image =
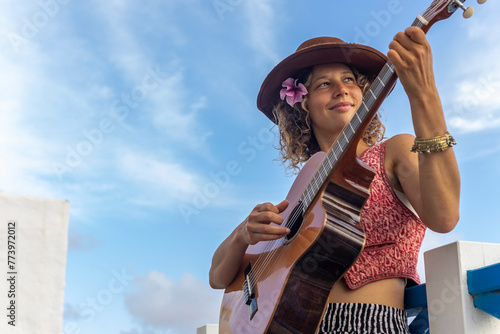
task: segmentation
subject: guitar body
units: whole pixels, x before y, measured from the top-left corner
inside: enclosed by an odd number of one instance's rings
[[[345,163],[333,173],[306,211],[297,219],[296,209],[299,203],[300,195],[325,157],[325,153],[319,152],[306,163],[297,177],[287,197],[290,204],[286,211],[281,214],[292,231],[289,236],[271,242],[261,242],[248,247],[238,274],[233,282],[225,291],[221,307],[219,333],[314,333],[320,324],[331,289],[355,261],[364,247],[364,235],[359,226],[359,217],[361,209],[369,194],[369,186],[374,174],[372,169],[356,158],[344,159]],[[250,291],[244,291],[249,282],[254,288]],[[291,218],[296,220],[292,227]]]

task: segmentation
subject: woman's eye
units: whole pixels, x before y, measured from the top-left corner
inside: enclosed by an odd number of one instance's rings
[[[319,87],[323,87],[329,85],[329,82],[322,82],[317,86]]]

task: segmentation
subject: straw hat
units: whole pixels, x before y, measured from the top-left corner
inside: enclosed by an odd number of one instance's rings
[[[333,37],[318,37],[306,41],[299,46],[297,50],[274,67],[264,80],[257,98],[257,107],[261,111],[272,121],[276,123],[272,110],[279,101],[280,97],[279,93],[282,88],[282,82],[291,77],[297,79],[306,69],[316,65],[328,63],[345,63],[355,68],[361,73],[368,76],[376,76],[380,71],[387,61],[387,57],[382,53],[375,49],[365,45],[350,43],[346,43],[340,39]]]

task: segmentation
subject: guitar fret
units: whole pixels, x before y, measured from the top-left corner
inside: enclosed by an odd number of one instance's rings
[[[353,122],[349,122],[349,126],[350,126],[352,132],[355,133],[356,131],[355,127],[356,128],[359,126],[353,127],[353,125],[351,123]]]
[[[389,61],[388,61],[385,66],[392,72],[390,73],[394,73],[395,71],[394,65]]]
[[[363,121],[366,117],[370,109],[373,104],[374,103],[368,103],[368,101],[364,102],[363,101],[362,108],[360,106],[360,109],[362,109],[360,112]]]
[[[337,159],[338,161],[338,158],[336,154],[336,148],[338,147],[334,147],[331,151],[331,152],[334,156],[336,161]]]
[[[370,107],[374,104],[375,100],[376,99],[373,99],[370,95],[368,98],[367,96],[366,102]]]
[[[366,107],[366,104],[363,104],[362,109],[361,107],[359,113],[361,114],[362,118],[362,120],[365,118],[368,112],[369,108]],[[362,121],[360,121],[360,125],[362,122]]]
[[[352,125],[353,122],[350,122],[346,124],[349,126],[349,130],[351,133],[355,133],[356,132],[353,126]],[[347,127],[346,130],[348,129]]]
[[[345,131],[342,131],[342,133],[346,141],[345,145],[347,145],[347,142],[349,142],[349,139],[346,135]]]
[[[357,117],[353,117],[351,120],[351,123],[356,123],[356,127],[358,127],[361,123],[361,119],[359,117],[358,113],[356,113]],[[361,112],[362,112],[362,108],[357,109]]]
[[[362,103],[362,104],[364,108],[364,110],[369,110],[368,106],[366,104],[364,100]],[[362,121],[361,119],[360,121]]]
[[[381,78],[380,77],[379,75],[377,78],[382,86],[385,87],[385,85]]]
[[[319,171],[321,178],[321,180],[324,180],[326,176],[326,172],[324,168],[320,169]],[[315,183],[316,188],[320,188],[323,182],[318,182],[318,178],[317,180],[316,178]]]
[[[385,86],[384,84],[381,84],[377,82],[377,84],[375,86],[376,94],[379,95],[382,91]],[[379,77],[380,79],[380,76]],[[376,98],[375,99],[376,101]]]
[[[369,91],[373,97],[375,99],[376,99],[376,95],[373,93],[372,89],[369,89]]]
[[[361,123],[362,119],[360,117],[358,113],[355,114],[355,115],[358,121]],[[364,106],[364,101],[363,104]]]
[[[326,159],[325,158],[325,163],[328,163],[328,169],[332,169],[333,167],[333,165],[328,155]]]
[[[316,190],[317,189],[318,189],[320,185],[319,186],[318,179],[319,178],[314,178],[313,180],[313,184]],[[318,175],[321,176],[321,179],[323,175],[321,174],[323,173],[321,173]]]
[[[312,201],[310,197],[310,193],[307,191],[306,190],[305,197],[301,200],[304,202],[308,207],[311,202]]]

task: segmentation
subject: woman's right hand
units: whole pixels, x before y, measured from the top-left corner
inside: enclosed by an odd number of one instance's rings
[[[246,219],[235,228],[231,234],[223,241],[214,254],[209,274],[209,281],[212,288],[219,289],[226,288],[234,279],[237,274],[248,245],[253,245],[260,241],[266,241],[278,239],[286,235],[290,232],[288,228],[274,225],[279,225],[283,222],[283,218],[279,214],[285,210],[290,203],[285,200],[276,205],[269,203],[265,203],[257,205]]]
[[[276,240],[286,235],[291,232],[287,227],[277,226],[282,224],[283,219],[279,214],[283,212],[288,207],[289,203],[286,199],[280,203],[276,205],[269,203],[265,203],[257,205],[243,223],[241,232],[243,235],[243,239],[247,245],[253,245],[260,241],[265,241]]]

